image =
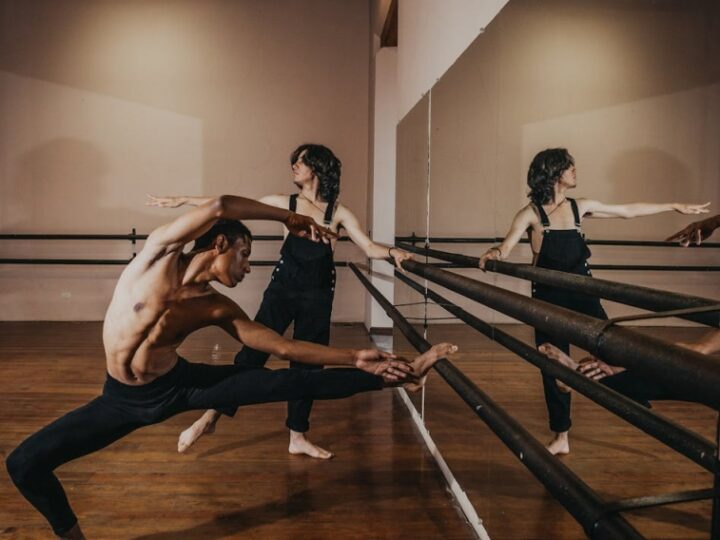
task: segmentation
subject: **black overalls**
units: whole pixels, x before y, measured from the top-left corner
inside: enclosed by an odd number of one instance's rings
[[[575,199],[568,198],[572,208],[575,222],[575,229],[551,230],[548,216],[541,206],[536,206],[544,229],[542,244],[535,266],[582,275],[591,275],[587,262],[591,254],[581,230],[581,219]],[[600,379],[602,384],[648,407],[653,400],[677,400],[692,401],[692,397],[680,395],[674,389],[634,373],[631,369]],[[575,292],[563,290],[533,282],[532,297],[604,320],[608,318],[598,298]],[[554,378],[543,374],[543,384],[549,417],[550,429],[555,432],[566,432],[571,426],[570,414],[571,394],[559,390]],[[536,330],[535,335],[536,346],[548,341],[569,355],[569,342],[543,333]]]
[[[542,246],[535,262],[535,266],[581,275],[591,275],[587,262],[591,254],[581,230],[581,219],[575,199],[567,198],[571,205],[575,223],[575,229],[551,229],[548,216],[540,204],[536,206],[543,228]],[[538,283],[532,283],[532,297],[600,319],[607,319],[607,315],[602,307],[598,298],[572,291],[563,290]],[[555,379],[543,373],[543,385],[549,417],[550,429],[555,432],[566,432],[571,426],[570,412],[571,394],[560,391],[556,384]],[[569,342],[561,338],[553,337],[536,330],[535,335],[536,346],[548,342],[569,354]]]
[[[270,283],[266,290],[255,320],[282,335],[293,321],[294,323],[293,339],[328,345],[330,336],[330,323],[336,276],[331,245],[288,234],[281,249],[280,259],[273,271]],[[309,417],[313,401],[308,399],[289,401],[286,427],[297,432],[306,432],[309,428]],[[269,354],[244,346],[235,357],[235,363],[247,366],[264,366]],[[324,217],[325,226],[331,225],[335,200],[329,201]],[[290,367],[306,369],[321,369],[321,366],[291,362]],[[290,196],[289,210],[295,211],[297,207],[297,194]]]

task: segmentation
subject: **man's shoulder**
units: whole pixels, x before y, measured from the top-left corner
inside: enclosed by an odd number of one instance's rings
[[[213,292],[203,297],[203,298],[206,303],[208,308],[211,312],[212,318],[219,321],[224,321],[239,318],[247,318],[247,316],[240,306],[230,298],[218,292]]]

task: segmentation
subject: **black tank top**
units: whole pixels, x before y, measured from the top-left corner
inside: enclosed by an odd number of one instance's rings
[[[335,270],[332,247],[330,243],[317,242],[290,234],[288,234],[281,248],[280,259],[273,272],[271,283],[299,291],[305,291],[319,289],[334,291],[335,281]],[[335,206],[335,200],[330,200],[324,216],[324,226],[330,226]],[[289,210],[296,211],[298,194],[290,195]]]

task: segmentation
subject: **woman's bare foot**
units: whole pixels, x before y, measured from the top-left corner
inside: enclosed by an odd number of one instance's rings
[[[546,449],[553,455],[564,455],[569,454],[570,450],[569,446],[569,442],[568,431],[564,432],[560,432],[556,433],[552,440],[546,445]]]
[[[319,459],[331,459],[334,455],[334,454],[310,442],[302,432],[297,432],[290,430],[290,441],[288,449],[289,453],[295,455],[307,455],[307,456]]]
[[[538,348],[539,352],[540,352],[549,358],[573,370],[577,370],[579,364],[576,362],[568,355],[550,343],[543,343]],[[567,393],[571,392],[571,388],[562,382],[556,379],[556,384],[561,391]]]
[[[416,380],[402,384],[403,388],[409,392],[417,392],[425,385],[427,378],[427,374],[434,364],[440,359],[457,352],[458,348],[456,345],[448,343],[441,343],[431,347],[429,350],[415,358],[411,363]]]
[[[214,433],[216,424],[221,414],[214,410],[208,410],[194,423],[180,434],[178,441],[178,452],[183,453],[187,451],[202,435]]]

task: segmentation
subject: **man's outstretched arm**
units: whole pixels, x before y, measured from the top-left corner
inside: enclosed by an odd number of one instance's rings
[[[283,223],[292,234],[310,237],[314,240],[333,236],[332,232],[318,225],[312,218],[294,213],[288,210],[264,204],[255,200],[237,196],[223,195],[209,200],[178,217],[173,221],[156,229],[148,238],[149,243],[170,248],[178,248],[199,237],[211,228],[218,219],[245,220],[262,220],[277,221]]]
[[[720,227],[720,214],[700,221],[692,223],[680,231],[671,236],[666,239],[667,242],[677,241],[683,246],[687,247],[693,243],[699,245],[713,234],[716,229]]]
[[[251,321],[242,313],[226,319],[219,325],[233,337],[245,345],[257,350],[263,351],[285,360],[290,360],[313,365],[330,365],[351,366],[382,377],[389,382],[401,381],[414,374],[411,365],[391,354],[374,349],[345,349],[321,345],[303,341],[287,339],[261,324]]]

